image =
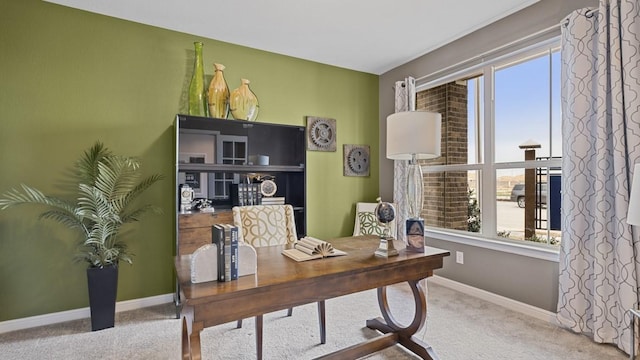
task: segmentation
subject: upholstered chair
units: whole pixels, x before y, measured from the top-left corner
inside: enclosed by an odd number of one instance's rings
[[[374,212],[378,203],[372,203],[358,202],[356,205],[356,214],[353,234],[354,236],[361,235],[374,235],[381,236],[383,235],[385,226],[379,223]],[[395,239],[397,234],[396,219],[389,224],[389,236]],[[395,207],[395,204],[391,204]]]
[[[238,227],[238,240],[255,247],[289,244],[293,244],[298,240],[295,223],[293,209],[292,205],[254,205],[252,206],[236,206],[232,208],[234,225]],[[325,310],[325,302],[323,300],[318,302],[319,321],[322,345],[326,343]],[[262,353],[262,314],[256,317],[256,341],[259,358]],[[292,308],[288,308],[288,316],[292,316]],[[238,320],[238,328],[242,327],[242,320]]]
[[[297,236],[293,210],[292,205],[255,205],[253,206],[237,206],[232,209],[234,223],[238,228],[238,240],[256,247],[286,244],[291,244],[297,241]]]

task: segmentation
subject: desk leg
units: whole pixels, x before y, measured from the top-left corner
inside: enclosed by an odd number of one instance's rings
[[[191,351],[189,339],[189,335],[187,321],[186,317],[182,317],[182,336],[181,341],[182,355],[182,359],[185,360],[191,360]]]
[[[201,360],[201,354],[200,333],[203,328],[203,322],[193,322],[193,307],[185,307],[182,311],[182,360]]]
[[[399,343],[409,350],[426,360],[437,360],[439,359],[432,348],[420,339],[413,335],[421,329],[422,329],[426,322],[426,297],[420,280],[416,281],[408,281],[413,293],[414,297],[416,311],[412,323],[406,327],[401,327],[391,314],[389,309],[385,287],[378,288],[378,302],[384,319],[379,318],[367,320],[366,324],[369,328],[377,330],[385,334],[360,344],[355,345],[315,359],[329,360],[353,359],[363,357],[374,352],[379,351]]]
[[[176,319],[180,319],[181,311],[180,291],[180,285],[178,280],[176,276],[176,291],[174,295],[174,302],[176,309]]]
[[[258,315],[255,317],[256,335],[256,342],[257,360],[262,360],[263,354],[263,315]]]
[[[318,313],[320,330],[321,344],[326,344],[326,323],[325,318],[326,320],[325,311],[325,301],[323,300],[318,302],[317,303],[318,309]]]
[[[378,301],[384,320],[379,318],[366,321],[367,327],[380,331],[386,334],[390,333],[397,334],[399,343],[409,350],[415,353],[424,359],[433,360],[439,359],[432,348],[414,335],[423,328],[426,322],[426,297],[420,280],[408,281],[413,294],[416,309],[413,320],[407,327],[403,327],[395,320],[390,311],[385,287],[378,288]]]

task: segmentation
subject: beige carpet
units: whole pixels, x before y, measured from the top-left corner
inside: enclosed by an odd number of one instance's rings
[[[428,321],[420,336],[431,345],[442,360],[496,359],[515,360],[552,359],[573,360],[628,359],[627,355],[612,346],[595,344],[585,337],[473,297],[430,283],[428,291]],[[172,303],[118,314],[114,328],[91,333],[88,319],[24,330],[0,335],[0,359],[180,359],[180,323],[175,317],[175,310]],[[286,317],[286,310],[264,316],[264,359],[310,359],[374,337],[378,334],[364,326],[367,319],[379,316],[375,291],[368,291],[327,301],[327,344],[320,346],[316,304],[295,307],[293,317]],[[236,329],[234,322],[207,329],[202,332],[203,359],[255,359],[254,319],[245,319],[243,329]],[[390,304],[398,320],[407,323],[413,313],[413,303],[407,307],[403,306],[411,295],[407,286],[395,286],[389,290]],[[366,359],[417,359],[398,345],[370,356]]]

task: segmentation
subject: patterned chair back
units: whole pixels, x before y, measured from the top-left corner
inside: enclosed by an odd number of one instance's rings
[[[232,208],[234,225],[238,227],[239,240],[256,247],[292,243],[298,241],[294,217],[293,208],[291,205],[256,205],[254,206],[236,206]]]
[[[362,235],[375,235],[379,236],[383,235],[384,225],[379,223],[378,222],[374,212],[378,203],[372,203],[358,202],[356,205],[356,212],[353,236]],[[397,231],[396,220],[395,220],[390,223],[389,234],[391,237],[396,238]]]

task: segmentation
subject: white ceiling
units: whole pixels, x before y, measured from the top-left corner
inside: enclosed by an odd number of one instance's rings
[[[105,15],[267,51],[345,68],[379,75],[532,4],[540,0],[452,0],[448,1],[418,0],[226,0],[46,0],[50,2]]]

